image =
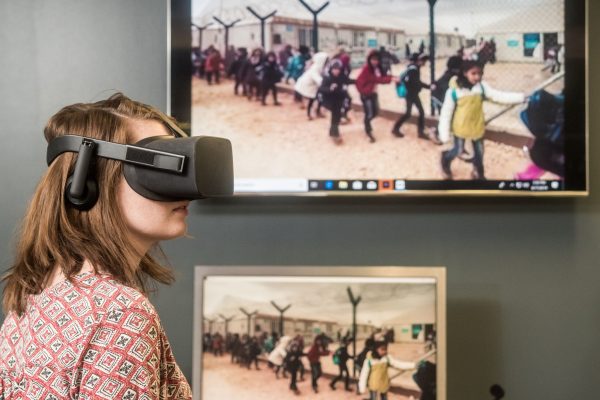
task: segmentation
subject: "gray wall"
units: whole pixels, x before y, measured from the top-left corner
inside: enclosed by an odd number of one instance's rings
[[[600,197],[594,193],[600,182],[599,164],[595,156],[600,150],[596,134],[600,120],[596,113],[600,83],[597,74],[591,73],[591,182],[593,195],[586,199],[557,200],[459,199],[377,201],[343,200],[256,200],[226,204],[205,203],[192,209],[189,228],[195,238],[166,243],[164,247],[180,277],[174,286],[162,288],[155,301],[182,370],[191,378],[193,273],[194,264],[301,265],[446,265],[448,269],[448,375],[450,399],[482,400],[490,398],[486,391],[493,382],[503,384],[510,399],[560,399],[591,398],[600,391],[597,375],[600,359],[597,337],[600,330],[600,271],[598,267],[600,227]],[[8,267],[12,256],[13,237],[28,200],[44,168],[45,148],[41,130],[48,117],[63,105],[107,97],[106,90],[119,89],[136,99],[166,108],[166,0],[38,1],[0,1],[0,136],[0,263]],[[591,71],[600,68],[599,41],[591,42]],[[600,3],[591,2],[591,22],[600,17]],[[592,23],[590,37],[599,38],[600,26]]]

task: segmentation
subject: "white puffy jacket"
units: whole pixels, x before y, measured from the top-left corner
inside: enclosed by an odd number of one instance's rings
[[[295,90],[303,96],[312,99],[316,98],[318,90],[323,80],[323,72],[328,58],[327,54],[323,52],[318,52],[313,57],[313,62],[309,68],[299,78],[295,85]]]

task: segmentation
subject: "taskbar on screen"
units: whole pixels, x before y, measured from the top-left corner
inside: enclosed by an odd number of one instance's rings
[[[511,180],[432,180],[376,179],[336,180],[318,179],[235,179],[235,192],[239,194],[250,194],[254,193],[275,194],[280,193],[299,194],[304,193],[345,194],[349,193],[362,194],[390,194],[406,192],[441,191],[495,191],[518,192],[558,192],[566,190],[563,180],[535,180],[531,181]]]

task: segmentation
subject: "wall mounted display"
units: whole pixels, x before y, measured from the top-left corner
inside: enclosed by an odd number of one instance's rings
[[[195,270],[193,389],[195,399],[235,398],[253,400],[299,398],[356,399],[375,394],[386,394],[388,399],[446,399],[446,269],[438,267],[369,267],[197,266]]]
[[[173,87],[191,90],[191,130],[194,135],[207,134],[226,137],[233,143],[237,195],[397,195],[406,194],[549,195],[587,195],[587,85],[586,1],[542,0],[428,0],[362,1],[278,0],[263,2],[248,0],[191,0],[191,24],[184,19],[173,20],[174,30],[186,30],[192,49],[184,61],[192,66],[191,88],[176,83],[191,77],[173,74]],[[481,63],[484,69],[468,68],[471,60]]]

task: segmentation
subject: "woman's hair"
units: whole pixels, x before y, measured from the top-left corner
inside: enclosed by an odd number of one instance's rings
[[[484,65],[478,61],[472,60],[466,60],[462,62],[461,71],[457,78],[457,83],[459,87],[471,89],[473,86],[466,77],[466,73],[470,70],[474,68],[478,68],[484,71]]]
[[[80,211],[68,205],[64,197],[65,186],[68,176],[72,174],[77,156],[73,153],[64,153],[52,162],[40,180],[26,212],[16,244],[16,256],[13,264],[1,279],[5,284],[3,295],[3,309],[6,315],[12,310],[19,315],[25,312],[29,295],[39,294],[56,265],[70,281],[80,270],[85,259],[89,260],[95,269],[108,273],[121,283],[136,288],[147,295],[148,277],[158,282],[168,284],[174,281],[172,269],[161,265],[149,254],[139,255],[128,238],[128,232],[117,198],[117,189],[123,176],[121,162],[102,158],[98,158],[93,169],[99,189],[99,200],[90,211]],[[153,120],[164,124],[168,131],[181,134],[172,119],[150,106],[131,100],[119,92],[106,100],[85,104],[81,103],[67,106],[50,118],[44,130],[45,137],[48,142],[57,137],[69,134],[120,143],[131,142],[130,120]]]

